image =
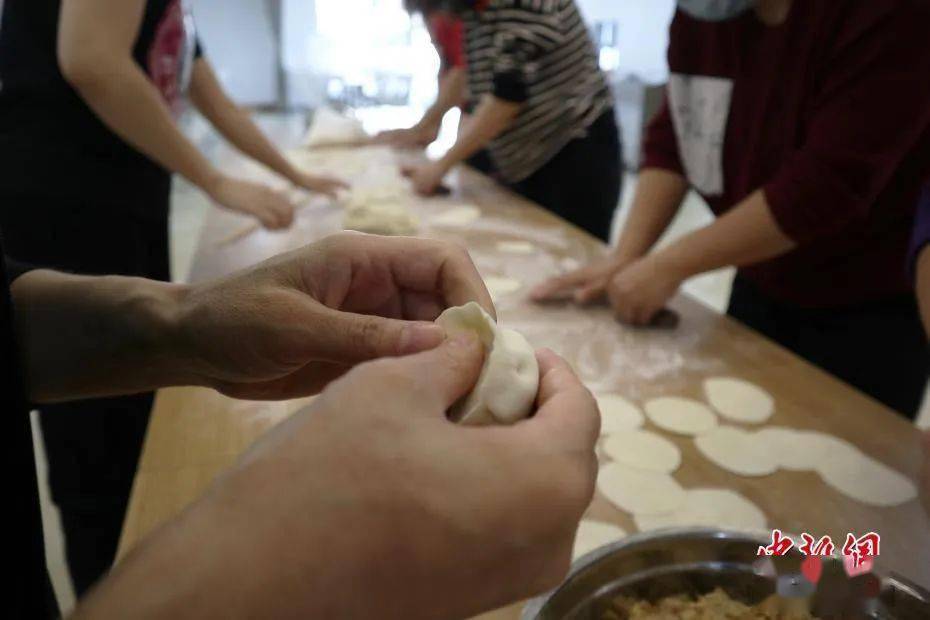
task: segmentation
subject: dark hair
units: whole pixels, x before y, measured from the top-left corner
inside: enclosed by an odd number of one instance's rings
[[[466,0],[403,0],[403,6],[406,11],[412,13],[419,12],[425,15],[438,11],[446,11],[452,13],[461,13],[467,10],[470,3]]]

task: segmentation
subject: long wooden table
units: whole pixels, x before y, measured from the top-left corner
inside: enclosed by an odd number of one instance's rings
[[[673,330],[639,329],[617,324],[607,310],[534,306],[526,301],[526,292],[533,283],[603,253],[603,244],[467,168],[452,174],[453,196],[417,205],[425,235],[465,243],[483,275],[507,276],[523,281],[524,289],[496,300],[502,322],[523,332],[536,347],[548,346],[565,356],[595,393],[617,392],[638,403],[657,395],[678,395],[702,399],[701,381],[708,376],[730,375],[753,381],[775,396],[776,412],[769,424],[825,431],[849,440],[863,450],[917,481],[921,457],[919,436],[911,424],[873,400],[814,367],[756,333],[681,294],[671,305],[681,316],[680,326]],[[188,504],[258,436],[307,402],[263,403],[232,400],[201,388],[174,388],[159,392],[123,531],[121,554]],[[877,531],[883,537],[879,567],[930,587],[930,525],[917,500],[894,508],[875,508],[853,501],[827,487],[815,473],[780,472],[760,478],[743,478],[725,472],[702,457],[688,438],[671,437],[683,453],[683,466],[673,475],[685,487],[724,487],[739,491],[767,513],[770,526],[790,532],[809,532],[843,541],[847,532]],[[207,219],[192,271],[192,282],[216,277],[339,230],[340,209],[317,202],[305,205],[294,228],[286,233],[253,232],[243,236],[244,219],[216,210]],[[429,216],[463,201],[481,206],[484,217],[466,229],[429,227]],[[613,522],[631,532],[636,530],[631,518],[597,495],[586,516]],[[530,240],[540,251],[523,257],[498,252],[496,242],[511,239]],[[519,605],[486,616],[500,618],[518,618]],[[242,173],[260,177],[263,173],[250,168]]]

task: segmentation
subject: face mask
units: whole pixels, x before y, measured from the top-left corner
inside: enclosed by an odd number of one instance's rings
[[[678,8],[692,17],[696,19],[707,21],[721,21],[733,18],[748,10],[755,4],[755,0],[677,0]]]

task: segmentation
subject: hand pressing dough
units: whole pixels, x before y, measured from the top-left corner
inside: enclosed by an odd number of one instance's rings
[[[403,204],[381,203],[376,203],[366,206],[359,206],[346,209],[343,220],[343,229],[375,234],[401,236],[415,234],[418,230],[416,217]]]
[[[503,253],[519,255],[525,255],[534,254],[536,250],[535,246],[529,242],[521,241],[499,241],[496,245],[497,250]]]
[[[519,280],[503,277],[491,276],[484,279],[485,284],[492,299],[496,300],[505,295],[513,293],[522,288],[523,284]]]
[[[757,424],[764,422],[770,418],[774,412],[774,399],[766,392],[754,384],[738,379],[721,377],[708,379],[704,383],[704,389],[708,400],[714,409],[727,419],[738,422]]]
[[[899,505],[917,498],[917,487],[912,481],[897,471],[857,450],[834,454],[833,457],[820,463],[818,470],[824,481],[829,485],[852,499],[872,506],[887,507]]]
[[[538,391],[539,371],[534,349],[521,334],[513,330],[499,327],[491,316],[477,303],[471,301],[466,305],[447,309],[435,320],[451,336],[467,333],[474,333],[485,347],[485,361],[476,384],[471,393],[450,410],[452,420],[467,425],[512,424],[527,417],[531,412]]]
[[[695,436],[709,431],[717,426],[717,418],[711,410],[700,402],[688,399],[676,397],[660,397],[647,402],[644,406],[647,416],[652,423],[666,431],[682,435]]]
[[[649,515],[673,512],[683,506],[685,493],[681,486],[669,475],[660,473],[634,469],[618,463],[609,463],[600,467],[597,480],[597,489],[607,499],[618,508],[634,515]]]
[[[720,426],[695,438],[695,445],[704,456],[723,469],[744,476],[764,476],[775,472],[778,468],[778,463],[774,455],[756,434],[731,426]]]
[[[575,538],[572,556],[573,562],[590,552],[601,547],[625,538],[627,534],[625,530],[612,524],[586,519],[580,522]]]
[[[691,527],[709,527],[747,531],[756,531],[765,530],[767,523],[766,515],[754,504],[739,493],[726,489],[699,488],[686,491],[684,503],[678,510],[667,514],[655,515],[635,515],[634,520],[638,529],[642,532],[666,528]]]
[[[468,225],[480,218],[481,212],[478,207],[471,205],[460,205],[444,212],[432,218],[431,223],[438,226],[463,227]]]
[[[610,434],[602,445],[604,453],[615,462],[637,469],[669,474],[677,470],[681,463],[681,454],[676,445],[664,437],[649,431],[637,429]]]

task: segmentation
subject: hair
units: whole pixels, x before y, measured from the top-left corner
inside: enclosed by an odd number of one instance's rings
[[[420,12],[425,15],[438,11],[445,11],[453,13],[459,13],[463,12],[468,8],[469,2],[466,0],[403,0],[403,6],[406,11],[410,13]]]

